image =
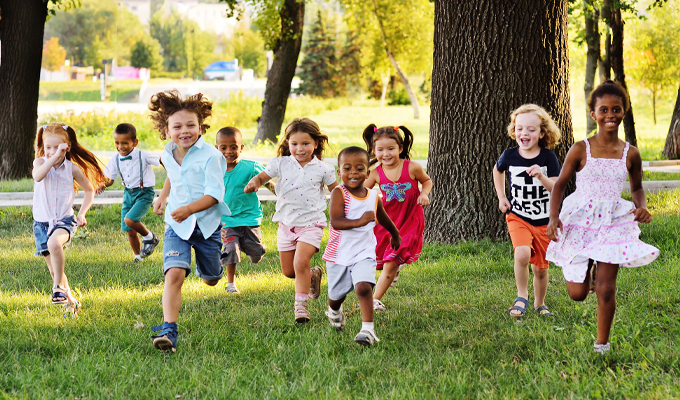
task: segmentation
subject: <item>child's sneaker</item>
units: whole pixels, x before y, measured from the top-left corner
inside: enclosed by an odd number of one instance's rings
[[[227,284],[225,287],[225,291],[228,293],[240,293],[240,292],[234,283],[227,283]]]
[[[310,321],[311,317],[308,309],[307,300],[295,300],[294,304],[294,308],[295,318],[296,323],[305,323]]]
[[[374,311],[386,311],[386,307],[381,301],[377,299],[373,299],[373,307]]]
[[[156,247],[159,243],[159,239],[156,235],[152,233],[153,237],[149,240],[144,240],[142,241],[143,245],[140,254],[142,258],[145,258],[151,255],[154,251]]]
[[[153,342],[154,347],[161,351],[170,351],[174,353],[176,350],[176,345],[178,333],[177,327],[177,323],[170,323],[164,322],[164,324],[159,326],[153,327],[151,331],[160,332],[156,335],[150,336],[154,339]]]
[[[595,343],[594,346],[594,352],[597,353],[604,355],[605,354],[611,351],[611,345],[609,342],[605,344],[599,344]]]
[[[327,315],[330,325],[338,331],[343,331],[345,327],[345,318],[344,314],[341,309],[337,311],[330,309],[325,312],[326,316]]]
[[[320,294],[320,288],[322,276],[322,270],[319,266],[315,266],[315,267],[311,269],[311,283],[310,287],[309,296],[312,299],[317,299]]]
[[[356,336],[354,340],[357,344],[368,347],[381,340],[377,337],[374,332],[369,330],[365,329],[359,332]]]

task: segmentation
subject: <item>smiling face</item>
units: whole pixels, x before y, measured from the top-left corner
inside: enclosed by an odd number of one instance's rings
[[[185,152],[189,150],[195,143],[198,139],[200,135],[200,127],[197,115],[194,113],[187,110],[180,110],[171,115],[168,119],[168,125],[166,129],[166,135],[170,137],[172,141],[176,144],[178,148]]]
[[[382,137],[374,142],[374,153],[378,162],[382,165],[387,167],[396,166],[399,164],[399,156],[402,150],[402,146],[399,145],[395,139],[388,137]]]
[[[300,164],[302,166],[311,161],[313,157],[315,148],[317,147],[317,143],[308,133],[302,132],[296,132],[291,134],[288,140],[289,151],[296,159]]]
[[[369,161],[366,154],[358,153],[351,153],[349,154],[344,154],[340,157],[338,167],[338,173],[345,187],[349,189],[360,190],[363,192],[363,182],[367,179],[369,171]]]
[[[48,134],[47,136],[43,136],[43,148],[45,156],[49,159],[57,152],[59,145],[66,143],[68,144],[67,139],[61,135],[57,134]],[[55,165],[60,165],[65,157],[65,153]]]
[[[244,147],[242,143],[242,139],[240,135],[230,135],[218,134],[216,140],[216,148],[222,153],[226,160],[228,168],[231,169],[238,163],[240,155]]]
[[[138,139],[132,140],[129,134],[114,133],[114,140],[117,152],[122,156],[126,156],[136,147],[138,143]]]
[[[521,152],[531,153],[540,150],[538,143],[540,139],[544,137],[544,133],[541,129],[541,119],[533,112],[517,114],[515,121],[515,139],[519,147]]]
[[[606,94],[596,99],[594,110],[590,110],[591,117],[598,123],[598,132],[618,132],[618,128],[624,117],[624,103],[621,97],[609,94]]]

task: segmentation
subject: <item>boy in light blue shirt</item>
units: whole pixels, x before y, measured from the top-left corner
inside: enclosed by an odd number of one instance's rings
[[[191,248],[194,248],[196,259],[196,273],[206,285],[215,286],[224,274],[220,261],[220,220],[222,216],[231,212],[223,201],[224,193],[223,175],[226,170],[226,162],[221,153],[206,143],[202,135],[210,127],[203,122],[211,115],[212,103],[199,94],[183,98],[176,90],[154,94],[149,105],[152,120],[162,139],[170,138],[172,142],[167,145],[160,159],[167,172],[167,179],[158,200],[154,205],[154,213],[165,214],[166,227],[163,252],[163,271],[166,276],[162,300],[164,324],[153,328],[157,334],[152,337],[154,346],[162,351],[175,351],[178,333],[177,321],[181,304],[181,290],[185,279],[191,272]]]
[[[221,237],[223,242],[221,260],[222,265],[226,267],[228,283],[224,289],[229,293],[239,293],[234,281],[236,266],[241,260],[241,250],[245,253],[253,263],[258,263],[266,252],[263,242],[260,226],[263,214],[261,205],[256,192],[244,193],[244,188],[250,180],[264,170],[264,166],[258,162],[238,159],[244,147],[241,133],[236,127],[225,127],[218,131],[216,137],[216,147],[223,155],[227,164],[227,169],[224,175],[225,194],[224,201],[230,208],[231,214],[222,216],[222,226]],[[265,186],[274,193],[274,185],[269,181]]]

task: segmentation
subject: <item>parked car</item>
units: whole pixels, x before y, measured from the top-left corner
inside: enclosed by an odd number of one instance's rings
[[[209,80],[215,80],[236,81],[240,79],[240,70],[237,58],[232,61],[220,61],[214,62],[204,68],[204,79]]]

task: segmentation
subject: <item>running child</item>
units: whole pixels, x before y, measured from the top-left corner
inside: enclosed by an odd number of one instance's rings
[[[377,282],[373,297],[374,309],[380,311],[387,310],[381,299],[398,275],[401,268],[406,264],[411,264],[420,257],[423,243],[424,219],[423,206],[430,205],[429,194],[432,189],[432,182],[420,164],[410,161],[410,152],[413,142],[413,134],[405,126],[389,126],[378,128],[372,123],[363,132],[363,138],[371,158],[371,165],[377,162],[381,164],[370,173],[364,184],[368,188],[373,188],[377,182],[381,191],[385,210],[398,229],[402,240],[398,251],[390,248],[391,236],[384,226],[376,225],[375,230],[377,241],[376,253],[378,269],[384,269]],[[404,132],[403,138],[399,130]],[[418,187],[422,184],[422,192]]]
[[[658,249],[639,240],[640,231],[638,223],[650,223],[652,216],[646,207],[646,199],[642,184],[642,161],[638,149],[619,139],[618,134],[619,127],[629,107],[627,92],[615,82],[608,80],[599,85],[590,95],[588,102],[591,117],[597,122],[598,130],[594,136],[574,144],[568,152],[560,175],[553,188],[547,234],[552,241],[548,247],[546,258],[562,268],[569,295],[574,301],[583,301],[587,297],[593,273],[590,260],[597,262],[597,275],[595,290],[598,298],[597,317],[597,336],[594,346],[594,352],[605,353],[610,350],[609,336],[616,307],[616,280],[619,269],[647,265],[659,257]],[[565,188],[575,172],[577,190],[563,201]],[[632,202],[622,199],[621,193],[627,177],[629,179]]]
[[[220,262],[220,220],[222,215],[229,214],[229,209],[223,201],[224,195],[223,175],[226,170],[226,161],[220,152],[205,142],[203,135],[209,127],[204,121],[212,115],[212,103],[199,94],[183,98],[178,91],[164,91],[153,96],[150,103],[151,118],[162,139],[170,138],[171,142],[166,145],[161,160],[167,172],[167,178],[158,200],[154,204],[154,213],[166,215],[164,219],[166,226],[163,251],[163,268],[165,282],[162,300],[164,323],[151,329],[158,334],[153,336],[153,346],[162,351],[175,351],[178,333],[177,321],[181,304],[181,289],[186,278],[191,272],[191,248],[193,247],[196,259],[196,274],[208,286],[215,286],[223,276],[223,269]]]
[[[244,147],[241,133],[236,127],[224,127],[217,132],[216,139],[216,147],[222,154],[226,161],[227,168],[224,174],[224,184],[225,188],[224,201],[230,208],[231,215],[222,215],[222,227],[221,234],[222,244],[221,264],[226,267],[228,281],[225,290],[229,293],[240,293],[235,284],[235,276],[236,264],[241,261],[241,250],[245,253],[253,263],[258,263],[267,251],[262,241],[262,235],[260,227],[263,215],[262,207],[256,193],[245,193],[244,189],[247,183],[255,176],[264,170],[264,166],[258,162],[247,160],[240,160],[240,155]],[[273,193],[275,189],[271,181],[264,185]]]
[[[159,158],[147,152],[137,149],[138,141],[134,125],[127,123],[121,123],[114,130],[114,141],[118,154],[111,158],[105,170],[108,179],[106,183],[98,188],[97,193],[101,193],[107,187],[111,186],[119,174],[124,187],[124,195],[121,216],[121,229],[127,233],[128,239],[134,255],[133,262],[138,262],[152,254],[159,242],[158,237],[147,229],[141,220],[152,205],[155,195],[155,176],[152,166],[159,166]],[[138,233],[143,238],[140,244]]]
[[[338,174],[343,182],[331,192],[330,208],[330,237],[323,256],[326,263],[329,299],[329,308],[326,314],[331,325],[340,331],[344,330],[345,318],[342,305],[348,293],[355,289],[360,306],[362,326],[354,341],[360,345],[369,346],[379,341],[374,328],[372,291],[376,281],[376,255],[375,251],[377,243],[374,231],[376,221],[390,233],[390,247],[398,251],[401,241],[398,230],[385,211],[376,190],[364,188],[364,183],[369,173],[369,153],[360,147],[353,146],[343,149],[338,156]]]
[[[512,112],[511,121],[507,128],[509,136],[517,142],[518,146],[505,150],[495,165],[493,171],[493,179],[498,199],[499,209],[504,213],[514,250],[514,271],[517,289],[517,296],[508,312],[510,316],[517,318],[525,316],[529,301],[528,283],[529,277],[529,263],[534,276],[534,309],[539,315],[546,316],[553,315],[544,303],[549,279],[548,271],[549,263],[544,257],[549,241],[546,234],[549,212],[550,193],[560,171],[559,161],[552,150],[561,136],[559,129],[546,110],[536,104],[525,104]],[[510,175],[510,198],[506,196],[505,183],[506,170]]]
[[[244,189],[245,194],[253,192],[272,178],[278,178],[276,186],[277,203],[273,221],[278,221],[277,241],[282,271],[285,276],[295,279],[295,291],[294,314],[296,323],[304,323],[309,321],[308,298],[317,299],[320,293],[322,270],[317,266],[310,269],[311,258],[319,250],[323,232],[326,222],[325,210],[327,206],[324,191],[325,184],[331,192],[338,184],[332,166],[322,161],[323,153],[329,138],[321,132],[319,126],[313,121],[307,118],[296,118],[286,127],[285,132],[277,151],[277,157],[271,160],[263,172],[251,179]]]
[[[87,225],[86,214],[92,205],[94,197],[94,188],[105,182],[106,177],[101,169],[98,158],[78,143],[76,133],[71,126],[61,123],[51,123],[39,128],[35,142],[36,158],[33,163],[32,176],[35,182],[33,192],[33,229],[36,246],[36,256],[43,256],[53,280],[51,299],[52,304],[62,304],[76,316],[82,304],[73,296],[65,271],[65,256],[63,248],[69,244],[77,228]],[[79,213],[75,217],[73,207],[75,195],[79,187],[84,190],[85,194]]]

